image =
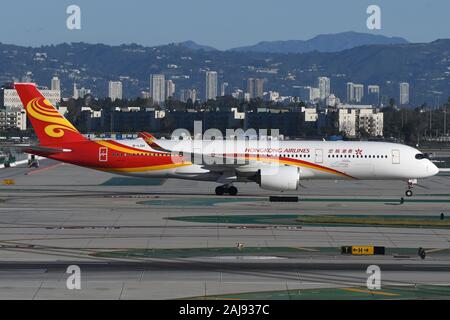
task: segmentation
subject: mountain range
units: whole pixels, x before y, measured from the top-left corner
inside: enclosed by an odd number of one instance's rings
[[[254,45],[238,47],[229,49],[228,51],[241,52],[253,52],[276,53],[303,53],[315,51],[324,52],[336,52],[364,45],[376,45],[405,44],[409,42],[402,37],[394,37],[349,31],[340,33],[319,35],[311,39],[307,40],[268,41],[264,41]],[[181,45],[193,50],[201,50],[210,51],[219,50],[209,46],[201,45],[191,40],[179,43]]]
[[[41,85],[48,86],[53,75],[60,77],[64,96],[71,96],[73,84],[91,89],[94,95],[100,97],[107,96],[109,80],[122,80],[124,97],[137,97],[144,91],[149,91],[149,79],[151,74],[164,73],[167,79],[172,79],[176,86],[177,98],[181,89],[196,88],[203,99],[205,91],[205,70],[214,70],[218,72],[218,85],[227,81],[229,92],[237,89],[246,90],[246,81],[249,77],[266,79],[264,90],[278,91],[283,95],[299,96],[300,88],[304,86],[317,86],[317,78],[322,75],[331,78],[331,91],[344,99],[346,95],[346,83],[350,81],[367,85],[380,85],[382,97],[399,99],[399,82],[407,81],[410,85],[411,95],[411,104],[417,105],[423,102],[434,104],[438,95],[443,102],[450,96],[450,39],[442,39],[427,43],[369,44],[336,52],[276,53],[238,51],[234,50],[220,51],[209,47],[205,48],[189,42],[152,47],[146,47],[135,44],[112,46],[102,44],[68,43],[33,48],[0,43],[0,84],[7,82],[29,79]]]
[[[230,49],[231,51],[246,52],[286,53],[302,53],[314,51],[325,52],[336,52],[364,45],[378,45],[401,44],[405,44],[409,41],[399,37],[388,37],[381,35],[353,32],[343,32],[343,33],[319,35],[311,39],[307,40],[270,41],[266,41],[250,46],[246,46]]]

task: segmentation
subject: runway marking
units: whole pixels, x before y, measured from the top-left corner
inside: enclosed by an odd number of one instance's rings
[[[353,292],[362,293],[372,294],[376,295],[393,296],[400,296],[400,294],[398,294],[382,291],[366,290],[354,288],[341,288],[341,290]]]
[[[60,166],[64,165],[64,163],[59,163],[46,167],[42,168],[28,172],[26,175],[31,175],[43,172],[44,171],[52,169],[57,167]]]

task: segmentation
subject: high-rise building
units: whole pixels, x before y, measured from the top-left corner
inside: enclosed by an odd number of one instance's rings
[[[309,88],[310,92],[310,98],[309,96],[310,102],[317,102],[320,98],[320,89],[318,88],[311,87]]]
[[[74,99],[78,99],[79,97],[79,93],[77,88],[77,84],[75,82],[73,85],[73,93],[72,98]]]
[[[175,83],[171,80],[167,80],[166,83],[166,99],[170,98],[168,97],[173,97],[175,92]]]
[[[228,94],[227,89],[229,85],[228,82],[223,82],[221,85],[221,94],[219,95],[224,96]]]
[[[362,84],[354,84],[354,96],[355,102],[360,103],[362,100],[364,96],[364,85]]]
[[[354,91],[353,86],[355,85],[351,82],[349,82],[346,84],[346,88],[347,96],[346,94],[347,100],[346,98],[347,102],[351,102],[354,101]]]
[[[60,91],[61,90],[60,79],[56,76],[54,76],[51,81],[51,90],[56,90]]]
[[[150,80],[150,91],[152,95],[153,101],[154,103],[159,104],[163,104],[165,100],[165,76],[162,74],[152,74]]]
[[[149,99],[151,96],[149,92],[147,91],[141,91],[141,98],[144,99]]]
[[[205,96],[206,100],[215,99],[216,99],[217,95],[217,72],[215,71],[207,71],[206,74],[206,89]]]
[[[368,85],[367,90],[367,99],[365,99],[367,102],[373,105],[377,105],[377,107],[380,103],[380,87],[377,85]]]
[[[78,97],[82,99],[85,98],[86,95],[91,94],[91,90],[89,89],[85,89],[87,88],[83,87],[79,89],[78,90]]]
[[[325,100],[329,95],[330,97],[331,89],[330,82],[330,78],[326,77],[319,77],[318,80],[318,85],[320,92],[320,100]]]
[[[248,78],[247,81],[247,89],[246,93],[248,93],[249,100],[255,98],[255,79],[253,78]]]
[[[253,78],[248,78],[247,81],[247,91],[249,99],[260,98],[262,98],[264,94],[264,84],[266,80],[267,79]]]
[[[319,101],[320,95],[320,89],[318,88],[313,87],[309,86],[305,86],[303,87],[299,87],[298,96],[301,101],[306,102],[316,103]]]
[[[190,98],[194,104],[197,98],[197,91],[194,89],[183,89],[181,90],[180,91],[180,101],[185,102],[187,102]]]
[[[355,84],[351,82],[350,82],[348,83],[347,84],[347,101],[348,103],[355,102],[359,103],[361,102],[363,97],[364,97],[364,85],[362,84]]]
[[[122,82],[118,81],[109,81],[109,85],[108,96],[112,101],[117,100],[121,100],[122,98]]]
[[[254,97],[257,98],[262,98],[264,94],[264,87],[265,79],[257,79],[259,78],[255,79],[255,90]]]
[[[400,97],[399,104],[401,105],[405,105],[409,104],[409,96],[410,94],[409,83],[405,82],[403,82],[399,84],[400,93]]]

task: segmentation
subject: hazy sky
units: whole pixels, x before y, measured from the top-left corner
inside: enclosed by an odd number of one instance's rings
[[[450,0],[315,0],[311,1],[297,0],[130,0],[123,1],[109,0],[13,0],[0,3],[0,42],[14,44],[37,46],[44,44],[79,41],[111,44],[134,43],[146,45],[156,45],[191,40],[221,49],[253,44],[265,40],[307,39],[321,33],[334,33],[348,30],[377,33],[392,36],[401,36],[412,42],[427,42],[440,38],[450,38]],[[378,4],[382,11],[382,30],[372,31],[367,29],[366,24],[367,17],[366,10],[369,4]],[[81,11],[81,30],[68,30],[66,26],[66,8],[72,4],[80,5]]]

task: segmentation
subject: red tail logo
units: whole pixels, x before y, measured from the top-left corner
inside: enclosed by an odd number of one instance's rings
[[[61,145],[65,142],[70,142],[87,141],[72,124],[58,112],[54,106],[39,92],[34,84],[21,84],[17,83],[15,87],[27,113],[29,119],[42,146],[43,145]]]

